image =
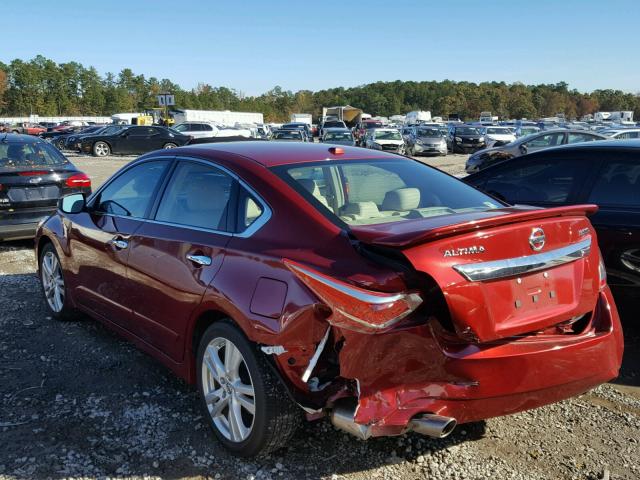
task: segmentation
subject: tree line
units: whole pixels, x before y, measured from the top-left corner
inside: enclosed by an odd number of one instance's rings
[[[33,113],[44,116],[81,115],[109,115],[119,112],[137,112],[157,105],[156,94],[169,91],[175,95],[176,108],[263,112],[267,121],[287,121],[291,113],[312,113],[316,118],[320,115],[323,106],[354,105],[373,115],[389,116],[415,110],[429,110],[435,115],[459,114],[463,119],[477,119],[481,111],[489,111],[503,118],[537,118],[551,116],[561,112],[568,118],[576,118],[598,111],[633,110],[636,118],[640,118],[640,94],[627,93],[619,90],[605,89],[585,93],[569,88],[567,83],[530,85],[500,82],[408,81],[378,82],[347,88],[340,87],[317,91],[302,90],[295,92],[285,90],[278,86],[259,96],[247,96],[234,89],[202,83],[187,91],[170,80],[136,74],[129,67],[116,74],[100,75],[94,67],[86,67],[77,62],[57,63],[42,56],[37,56],[29,61],[15,59],[6,64],[0,62],[0,116],[26,116]]]

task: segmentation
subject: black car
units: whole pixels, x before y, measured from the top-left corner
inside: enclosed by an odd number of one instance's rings
[[[80,151],[81,144],[81,140],[86,137],[93,135],[111,135],[120,132],[125,128],[129,127],[126,125],[99,125],[101,126],[89,127],[78,133],[69,134],[57,139],[52,143],[57,146],[56,143],[63,141],[62,147],[63,149]]]
[[[1,134],[0,139],[0,241],[33,237],[39,222],[55,211],[59,197],[78,191],[87,195],[91,193],[91,179],[80,171],[63,155],[49,144],[33,136],[13,134]]]
[[[79,150],[84,153],[90,153],[95,156],[102,157],[112,154],[142,154],[153,150],[173,148],[187,144],[191,138],[169,128],[158,126],[131,126],[120,131],[107,134],[90,135],[81,139]]]
[[[610,284],[616,296],[621,300],[635,297],[634,308],[640,307],[640,206],[640,140],[615,140],[583,143],[547,149],[512,159],[488,168],[463,179],[467,183],[512,204],[526,204],[548,207],[576,204],[597,204],[600,210],[589,218],[596,229]]]
[[[88,134],[99,133],[104,126],[90,126],[86,127],[82,127],[81,131],[75,132],[67,133],[60,135],[56,137],[51,140],[52,145],[53,145],[60,150],[66,149],[70,138],[77,138],[78,135]]]
[[[455,153],[467,153],[474,152],[485,147],[485,138],[476,127],[465,125],[452,125],[449,129],[447,137],[447,143],[448,151]]]
[[[279,130],[299,130],[303,131],[306,137],[306,141],[313,142],[313,134],[310,125],[300,122],[295,122],[291,123],[288,123],[281,126]]]
[[[74,133],[78,133],[87,127],[77,126],[69,126],[59,130],[49,130],[38,135],[40,138],[53,143],[55,139],[59,138],[59,137]]]

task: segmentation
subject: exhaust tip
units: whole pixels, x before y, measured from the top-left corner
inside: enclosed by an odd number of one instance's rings
[[[330,417],[331,423],[336,427],[363,440],[367,440],[371,435],[371,428],[368,426],[355,423],[355,406],[344,404],[336,406],[331,412]]]
[[[419,417],[413,418],[409,424],[409,429],[423,435],[435,438],[444,438],[451,434],[457,425],[456,419],[452,417],[448,417],[432,414],[426,414]]]

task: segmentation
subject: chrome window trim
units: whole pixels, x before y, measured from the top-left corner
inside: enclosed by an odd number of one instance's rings
[[[579,242],[554,250],[527,256],[484,262],[454,265],[453,269],[470,281],[486,281],[504,278],[538,271],[569,263],[585,257],[590,253],[592,240],[590,236]]]

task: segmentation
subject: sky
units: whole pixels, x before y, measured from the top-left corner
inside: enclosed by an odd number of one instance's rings
[[[400,0],[320,1],[240,0],[231,1],[193,0],[63,1],[33,0],[3,2],[0,18],[0,61],[7,62],[16,58],[27,60],[39,54],[60,63],[74,61],[94,67],[102,74],[130,68],[137,74],[170,79],[188,90],[201,83],[233,88],[247,95],[258,95],[278,85],[290,91],[356,86],[377,81],[409,80],[500,81],[530,84],[564,82],[581,91],[609,88],[640,92],[640,63],[638,59],[640,8],[639,0],[479,0]]]

